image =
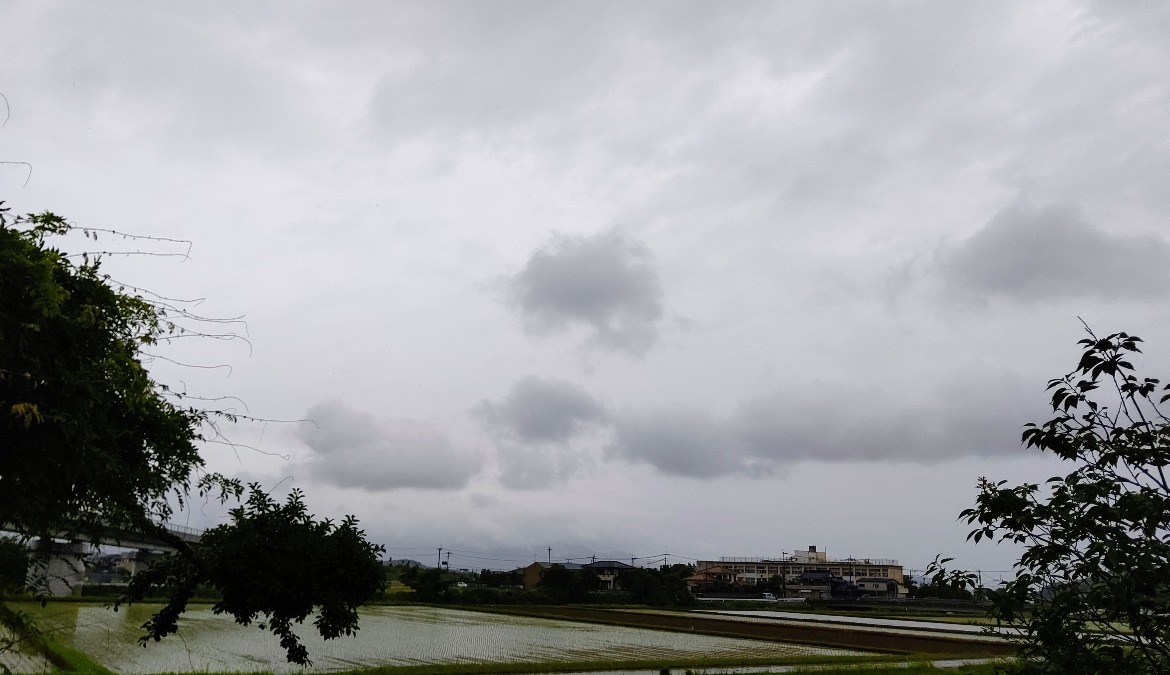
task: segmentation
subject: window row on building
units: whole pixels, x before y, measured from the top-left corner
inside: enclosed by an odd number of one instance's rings
[[[718,560],[699,560],[696,566],[696,575],[718,576],[720,581],[749,585],[765,583],[777,575],[788,579],[796,578],[806,573],[824,571],[849,581],[854,581],[864,578],[892,579],[900,585],[904,584],[904,569],[896,560],[875,558],[830,559],[825,551],[819,551],[816,546],[810,546],[807,551],[796,551],[792,555],[779,557],[775,559],[723,557]]]

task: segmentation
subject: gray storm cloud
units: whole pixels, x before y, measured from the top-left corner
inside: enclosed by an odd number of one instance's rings
[[[447,436],[431,424],[415,420],[382,418],[355,410],[338,401],[326,401],[313,406],[306,415],[316,425],[303,425],[297,435],[315,454],[306,464],[313,478],[339,486],[375,491],[402,488],[460,489],[481,469],[481,462],[476,453],[457,448]]]
[[[1020,451],[1019,437],[1022,424],[1044,413],[1035,402],[1044,400],[1037,387],[1030,387],[1019,375],[987,366],[972,366],[947,373],[945,378],[925,392],[904,391],[897,395],[873,399],[872,391],[851,386],[816,385],[748,400],[741,404],[728,421],[729,433],[744,454],[762,461],[810,460],[815,461],[874,461],[891,460],[935,462],[966,456],[986,456],[1012,454]]]
[[[531,446],[504,442],[497,449],[497,456],[499,464],[499,482],[504,487],[517,490],[530,490],[543,489],[564,483],[585,464],[585,455],[577,449],[566,446]]]
[[[700,478],[740,475],[756,477],[779,473],[792,462],[901,461],[929,463],[969,456],[1001,456],[1020,452],[1019,436],[1022,423],[1040,419],[1044,412],[1033,401],[1042,399],[1016,374],[983,366],[957,370],[917,402],[902,402],[888,396],[876,401],[869,391],[846,386],[814,385],[745,400],[727,417],[718,417],[697,410],[680,408],[622,412],[614,418],[614,439],[606,453],[611,457],[649,465],[666,474]]]
[[[753,474],[770,473],[766,467],[762,467],[737,446],[726,422],[699,410],[678,408],[647,411],[626,411],[615,420],[615,440],[606,450],[609,456],[629,461],[647,463],[664,474],[697,478],[713,478],[731,474]]]
[[[1037,301],[1071,297],[1122,298],[1146,298],[1163,296],[1170,288],[1170,243],[1156,234],[1115,234],[1088,223],[1071,207],[1054,205],[1041,208],[1016,206],[1003,210],[974,235],[953,249],[940,254],[940,269],[948,284],[957,289],[986,296],[1008,297],[1024,301]]]
[[[585,461],[586,453],[574,442],[608,425],[608,413],[604,406],[579,385],[562,379],[533,377],[529,376],[515,382],[506,396],[498,402],[485,401],[471,411],[498,440],[497,455],[499,462],[501,484],[512,489],[534,489],[562,482],[571,476]]]
[[[925,389],[875,398],[872,390],[853,385],[814,383],[740,401],[730,414],[719,416],[695,407],[631,407],[611,412],[580,386],[562,379],[521,378],[500,401],[484,401],[472,412],[496,438],[501,484],[508,488],[531,489],[563,482],[591,461],[588,448],[601,444],[606,459],[647,464],[663,474],[701,479],[735,475],[758,478],[782,474],[795,462],[901,461],[931,463],[972,456],[1005,456],[1020,452],[1019,435],[1024,422],[1046,419],[1039,389],[1015,372],[980,362],[943,373],[939,382]]]
[[[545,379],[529,376],[516,381],[507,395],[499,402],[484,401],[474,412],[492,430],[525,442],[564,442],[590,425],[604,422],[608,416],[605,408],[581,386],[562,379]]]
[[[658,274],[644,245],[617,232],[611,231],[588,237],[557,236],[548,246],[533,253],[522,270],[508,281],[508,296],[530,333],[539,334],[582,327],[587,331],[589,344],[602,349],[640,355],[652,347],[658,338],[658,325],[663,315],[662,292]]]

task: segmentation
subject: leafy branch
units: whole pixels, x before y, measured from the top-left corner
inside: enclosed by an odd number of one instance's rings
[[[1170,488],[1164,472],[1170,461],[1170,420],[1160,406],[1170,399],[1170,387],[1156,378],[1138,376],[1132,359],[1141,353],[1141,338],[1122,332],[1098,338],[1086,325],[1088,337],[1079,341],[1083,351],[1074,371],[1047,383],[1054,417],[1044,423],[1024,425],[1022,444],[1049,453],[1076,466],[1071,472],[1039,483],[1015,485],[980,477],[975,506],[962,511],[959,518],[974,527],[967,538],[977,543],[986,540],[1024,545],[1015,579],[990,593],[991,613],[999,624],[1017,629],[1022,671],[1041,673],[1141,673],[1170,671]],[[936,578],[968,584],[966,573],[946,569],[947,559],[939,559],[932,568]]]

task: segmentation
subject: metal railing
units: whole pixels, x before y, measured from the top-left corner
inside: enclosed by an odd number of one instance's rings
[[[196,536],[201,535],[206,531],[204,529],[191,527],[167,522],[169,523],[162,523],[162,526],[171,531],[178,534],[183,534]]]

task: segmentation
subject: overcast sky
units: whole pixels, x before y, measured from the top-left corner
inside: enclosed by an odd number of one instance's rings
[[[1060,467],[1018,444],[1022,424],[1046,419],[1044,385],[1076,364],[1082,317],[1099,332],[1128,331],[1146,337],[1148,374],[1166,375],[1170,364],[1170,188],[1170,5],[1158,2],[772,2],[64,3],[3,1],[0,88],[10,106],[0,145],[0,164],[0,197],[18,212],[52,210],[81,225],[191,242],[189,257],[107,256],[106,269],[118,279],[172,298],[205,298],[196,311],[217,318],[245,315],[247,341],[186,340],[159,354],[203,369],[155,361],[158,378],[257,417],[283,421],[224,429],[241,447],[207,444],[209,466],[277,489],[302,488],[318,514],[355,514],[392,557],[433,561],[441,545],[455,567],[507,567],[550,555],[687,559],[775,555],[816,544],[835,556],[893,557],[919,570],[939,552],[986,570],[1007,570],[1018,550],[968,543],[957,513],[974,502],[976,477],[1042,481]],[[187,244],[103,237],[90,250],[187,253]],[[192,524],[216,523],[222,512],[209,504],[184,517]]]

